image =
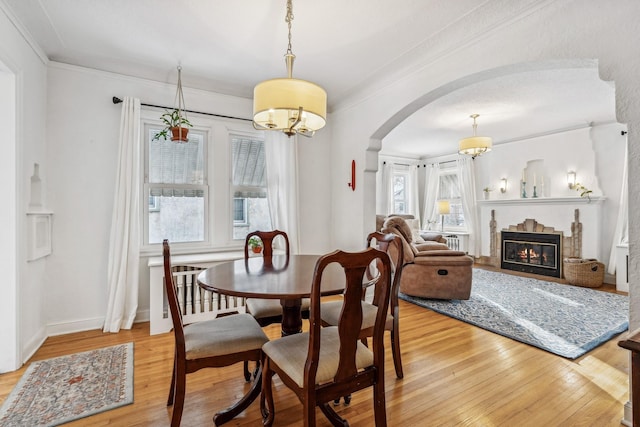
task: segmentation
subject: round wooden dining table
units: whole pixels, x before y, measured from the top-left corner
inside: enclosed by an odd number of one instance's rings
[[[198,277],[198,283],[201,288],[224,295],[249,298],[280,299],[283,308],[282,331],[283,336],[294,334],[302,331],[301,303],[303,298],[310,297],[313,276],[316,263],[321,255],[275,255],[271,259],[262,257],[254,257],[221,263],[208,268],[200,273]],[[342,293],[345,286],[344,270],[338,265],[332,265],[325,270],[321,295],[333,295]]]

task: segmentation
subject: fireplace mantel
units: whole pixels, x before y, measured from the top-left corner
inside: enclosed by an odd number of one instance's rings
[[[600,259],[602,251],[602,210],[606,197],[595,196],[590,199],[581,197],[550,197],[478,200],[481,242],[481,255],[490,256],[491,239],[490,232],[491,212],[495,211],[496,230],[500,231],[507,228],[511,225],[520,223],[526,219],[533,219],[550,227],[554,227],[558,231],[562,231],[565,236],[571,236],[571,225],[575,219],[575,210],[579,210],[579,220],[582,225],[582,257]]]
[[[577,205],[586,204],[600,204],[607,198],[603,197],[592,197],[590,199],[582,197],[548,197],[528,198],[506,199],[500,199],[478,200],[477,203],[481,206],[506,205],[523,205],[534,204],[538,205],[543,204],[562,205],[573,204]]]

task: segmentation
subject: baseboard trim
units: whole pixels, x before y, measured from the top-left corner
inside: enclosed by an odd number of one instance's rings
[[[47,325],[46,330],[46,337],[55,336],[103,328],[105,319],[103,316],[98,318],[94,318],[68,321],[69,322],[63,322]],[[137,311],[134,323],[146,322],[150,319],[149,309]]]
[[[624,406],[624,413],[622,421],[621,419],[621,424],[630,427],[632,426],[632,411],[631,402],[627,401]]]

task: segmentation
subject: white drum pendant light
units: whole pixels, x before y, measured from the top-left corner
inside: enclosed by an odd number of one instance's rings
[[[268,80],[262,82],[255,86],[254,91],[253,114],[253,124],[256,129],[281,131],[290,136],[297,134],[310,137],[319,129],[326,125],[326,93],[323,88],[311,82],[293,78],[292,72],[295,56],[292,52],[291,43],[291,23],[293,19],[292,5],[291,0],[287,0],[287,11],[285,19],[288,25],[288,45],[285,57],[287,69],[287,77]]]

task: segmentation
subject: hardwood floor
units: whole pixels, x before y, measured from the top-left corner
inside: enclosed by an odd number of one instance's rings
[[[405,378],[396,380],[391,353],[387,351],[386,363],[387,417],[390,426],[619,426],[628,397],[628,352],[617,346],[618,336],[576,360],[568,360],[400,300],[400,332]],[[169,426],[170,414],[166,401],[170,382],[173,351],[172,333],[149,336],[149,323],[139,323],[131,330],[113,334],[91,331],[49,338],[28,363],[18,371],[0,375],[0,403],[4,401],[30,362],[71,353],[134,341],[134,403],[67,424],[71,426]],[[183,426],[211,426],[213,414],[238,399],[247,387],[242,377],[242,364],[226,368],[206,369],[188,376]],[[274,383],[276,426],[301,426],[301,403],[276,377]],[[339,406],[338,411],[355,427],[373,426],[372,395],[370,388],[354,394],[350,406]],[[257,400],[246,412],[226,425],[237,426],[256,426],[262,424]],[[272,339],[279,335],[279,324],[264,328]],[[321,413],[317,411],[318,426],[329,426]]]

